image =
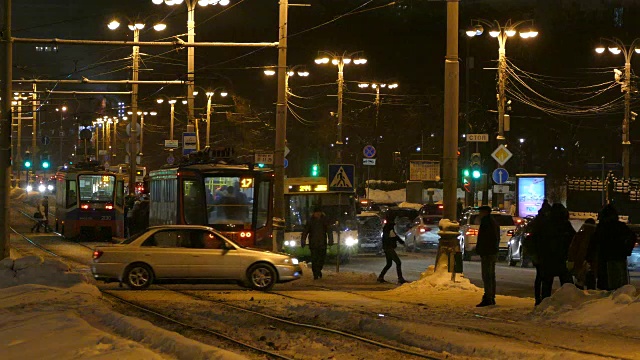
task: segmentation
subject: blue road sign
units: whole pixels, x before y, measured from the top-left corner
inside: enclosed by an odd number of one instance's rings
[[[354,185],[355,166],[352,164],[329,164],[328,179],[329,191],[343,191],[350,192],[354,191]]]
[[[287,168],[288,166],[288,159],[285,158],[284,161],[284,168]]]
[[[47,136],[42,136],[41,141],[42,145],[49,145],[50,143],[50,138]]]
[[[370,145],[366,145],[363,149],[363,155],[367,158],[373,158],[376,154],[376,150],[374,146]]]
[[[497,184],[504,184],[508,179],[509,175],[506,169],[502,168],[498,168],[493,171],[492,176],[493,181]]]
[[[197,144],[196,133],[194,132],[184,132],[182,137],[183,155],[186,155],[192,152],[195,152],[197,148]]]

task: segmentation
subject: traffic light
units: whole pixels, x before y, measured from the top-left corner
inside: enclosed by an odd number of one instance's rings
[[[24,155],[24,157],[23,164],[25,169],[31,169],[32,165],[32,161],[31,154],[29,151],[26,151]]]
[[[49,169],[51,164],[50,162],[50,158],[49,154],[46,153],[41,155],[41,169],[46,170],[48,170]]]
[[[319,165],[317,164],[313,164],[311,168],[311,176],[314,177],[318,177],[319,175]]]
[[[481,163],[481,154],[479,153],[473,153],[471,156],[470,161],[471,171],[471,175],[474,180],[476,180],[480,178],[482,174]]]
[[[464,168],[462,174],[464,179],[468,178],[470,175],[470,170],[468,168]]]
[[[258,168],[264,168],[265,166],[265,164],[263,163],[259,163],[257,164]]]

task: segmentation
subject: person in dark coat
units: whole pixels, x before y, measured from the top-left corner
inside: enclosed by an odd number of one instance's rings
[[[576,286],[585,289],[595,289],[596,281],[595,273],[593,272],[594,264],[587,260],[587,254],[589,249],[592,236],[596,228],[596,223],[594,219],[588,218],[584,223],[580,229],[575,235],[572,240],[568,251],[567,268],[573,275],[576,281]]]
[[[499,226],[495,220],[491,215],[491,208],[488,206],[481,206],[479,209],[480,224],[477,239],[476,252],[481,258],[481,270],[484,289],[484,294],[482,300],[476,307],[481,307],[495,305],[496,284],[495,271],[500,239],[500,230]]]
[[[550,217],[551,206],[545,198],[538,213],[538,214],[533,221],[531,235],[525,238],[525,252],[531,259],[533,264],[536,269],[536,276],[534,282],[534,290],[535,306],[539,305],[542,299],[541,298],[542,270],[540,266],[537,244],[540,240],[540,237],[544,228],[546,227]]]
[[[627,256],[630,256],[636,241],[636,235],[630,230],[626,224],[618,220],[618,214],[613,205],[608,204],[601,211],[598,216],[599,222],[593,235],[592,247],[589,251],[588,257],[597,263],[597,288],[603,290],[614,290],[624,285],[629,284],[629,280],[627,266]]]
[[[333,246],[333,232],[327,216],[322,211],[320,207],[314,207],[312,215],[306,224],[301,237],[301,246],[304,248],[307,244],[307,237],[309,241],[309,246],[311,253],[312,270],[314,279],[322,278],[322,273],[327,251],[327,246]]]
[[[377,280],[380,284],[385,282],[384,277],[386,273],[391,267],[393,262],[395,261],[398,280],[399,285],[408,282],[403,278],[401,266],[401,262],[395,250],[398,242],[404,245],[404,241],[399,238],[395,232],[395,220],[390,212],[388,212],[385,218],[385,223],[383,227],[382,244],[386,259],[386,263]]]
[[[560,203],[556,203],[552,205],[548,221],[542,225],[542,229],[537,238],[536,244],[538,257],[538,261],[542,277],[540,301],[547,297],[551,296],[552,285],[555,277],[559,277],[561,284],[569,283],[573,283],[573,279],[566,265],[567,264],[568,252],[571,241],[576,233],[569,221],[569,214],[565,207]]]

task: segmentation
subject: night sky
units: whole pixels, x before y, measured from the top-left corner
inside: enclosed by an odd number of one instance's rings
[[[388,175],[382,177],[400,180],[391,163],[391,153],[400,151],[404,161],[418,157],[415,148],[421,145],[425,159],[439,159],[442,145],[444,56],[445,52],[446,7],[444,2],[420,0],[399,1],[390,5],[388,0],[309,0],[310,7],[292,7],[289,12],[289,65],[305,65],[311,76],[290,78],[294,114],[288,115],[289,176],[307,176],[312,163],[328,164],[334,156],[329,144],[335,141],[335,122],[329,113],[336,110],[336,67],[316,65],[313,61],[320,50],[347,52],[363,51],[369,62],[363,66],[346,66],[345,73],[344,137],[350,137],[344,153],[344,162],[361,164],[361,148],[369,142],[377,145],[380,165],[375,169]],[[600,37],[618,37],[629,45],[638,34],[640,5],[635,1],[566,0],[512,1],[461,1],[460,27],[463,32],[474,18],[500,21],[532,19],[540,35],[534,39],[511,38],[507,43],[507,56],[520,71],[520,78],[547,97],[564,104],[588,97],[589,86],[613,82],[613,67],[622,68],[625,60],[608,52],[599,56],[593,51]],[[506,166],[510,171],[545,172],[558,176],[585,175],[584,164],[605,157],[607,162],[620,162],[620,130],[623,114],[621,101],[598,114],[578,115],[564,109],[561,114],[542,111],[513,99],[508,143],[516,155]],[[276,78],[263,75],[263,67],[277,64],[277,51],[273,48],[196,48],[196,85],[205,88],[225,88],[233,97],[213,99],[219,105],[213,117],[213,141],[216,146],[234,146],[238,152],[272,149],[275,123]],[[33,0],[14,1],[13,36],[18,37],[121,40],[133,38],[126,26],[129,20],[143,20],[147,25],[140,37],[144,42],[186,33],[186,6],[153,5],[150,0],[121,1]],[[14,78],[82,79],[125,79],[130,77],[130,47],[60,46],[57,52],[37,52],[34,44],[15,44]],[[490,37],[486,34],[469,40],[461,31],[459,54],[461,59],[460,130],[463,134],[467,120],[475,132],[489,133],[494,140],[497,127],[495,109],[497,41]],[[277,41],[278,5],[276,0],[232,0],[228,7],[210,6],[196,9],[196,41]],[[140,109],[160,111],[156,118],[145,118],[145,163],[154,169],[167,158],[160,145],[168,133],[169,106],[154,102],[159,95],[181,96],[187,91],[181,86],[140,85]],[[50,106],[43,107],[45,133],[59,124],[53,108],[66,103],[75,119],[67,118],[64,127],[93,120],[98,114],[115,115],[115,106],[119,101],[130,102],[127,95],[49,95]],[[186,50],[143,47],[140,79],[168,80],[183,79],[186,71]],[[358,88],[357,81],[399,82],[396,90],[384,91],[377,130],[375,126],[374,92]],[[621,97],[619,85],[579,105],[596,106]],[[125,86],[57,85],[57,90],[127,90]],[[638,124],[632,123],[632,174],[638,175]],[[466,117],[465,67],[468,56],[474,59],[469,78],[469,113]],[[176,104],[178,135],[186,125],[186,107]],[[196,114],[202,114],[206,101],[202,89],[196,100]],[[150,25],[163,19],[169,27],[162,33],[153,32]],[[107,29],[106,24],[115,17],[123,24],[115,32]],[[496,143],[490,143],[480,149],[486,159]],[[468,155],[467,143],[461,138],[461,160]],[[119,143],[124,144],[124,126],[119,132]],[[634,96],[631,110],[640,111]],[[527,101],[539,105],[539,99],[527,97]]]

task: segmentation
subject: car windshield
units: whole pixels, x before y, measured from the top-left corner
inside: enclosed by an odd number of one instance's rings
[[[441,216],[422,216],[423,223],[427,225],[437,225],[442,218]]]
[[[144,232],[140,232],[142,233],[138,233],[128,238],[121,242],[121,244],[129,244],[136,240],[137,239],[144,234],[146,233]]]
[[[114,202],[115,176],[109,175],[79,175],[78,179],[78,188],[80,195],[80,201],[87,202]]]

